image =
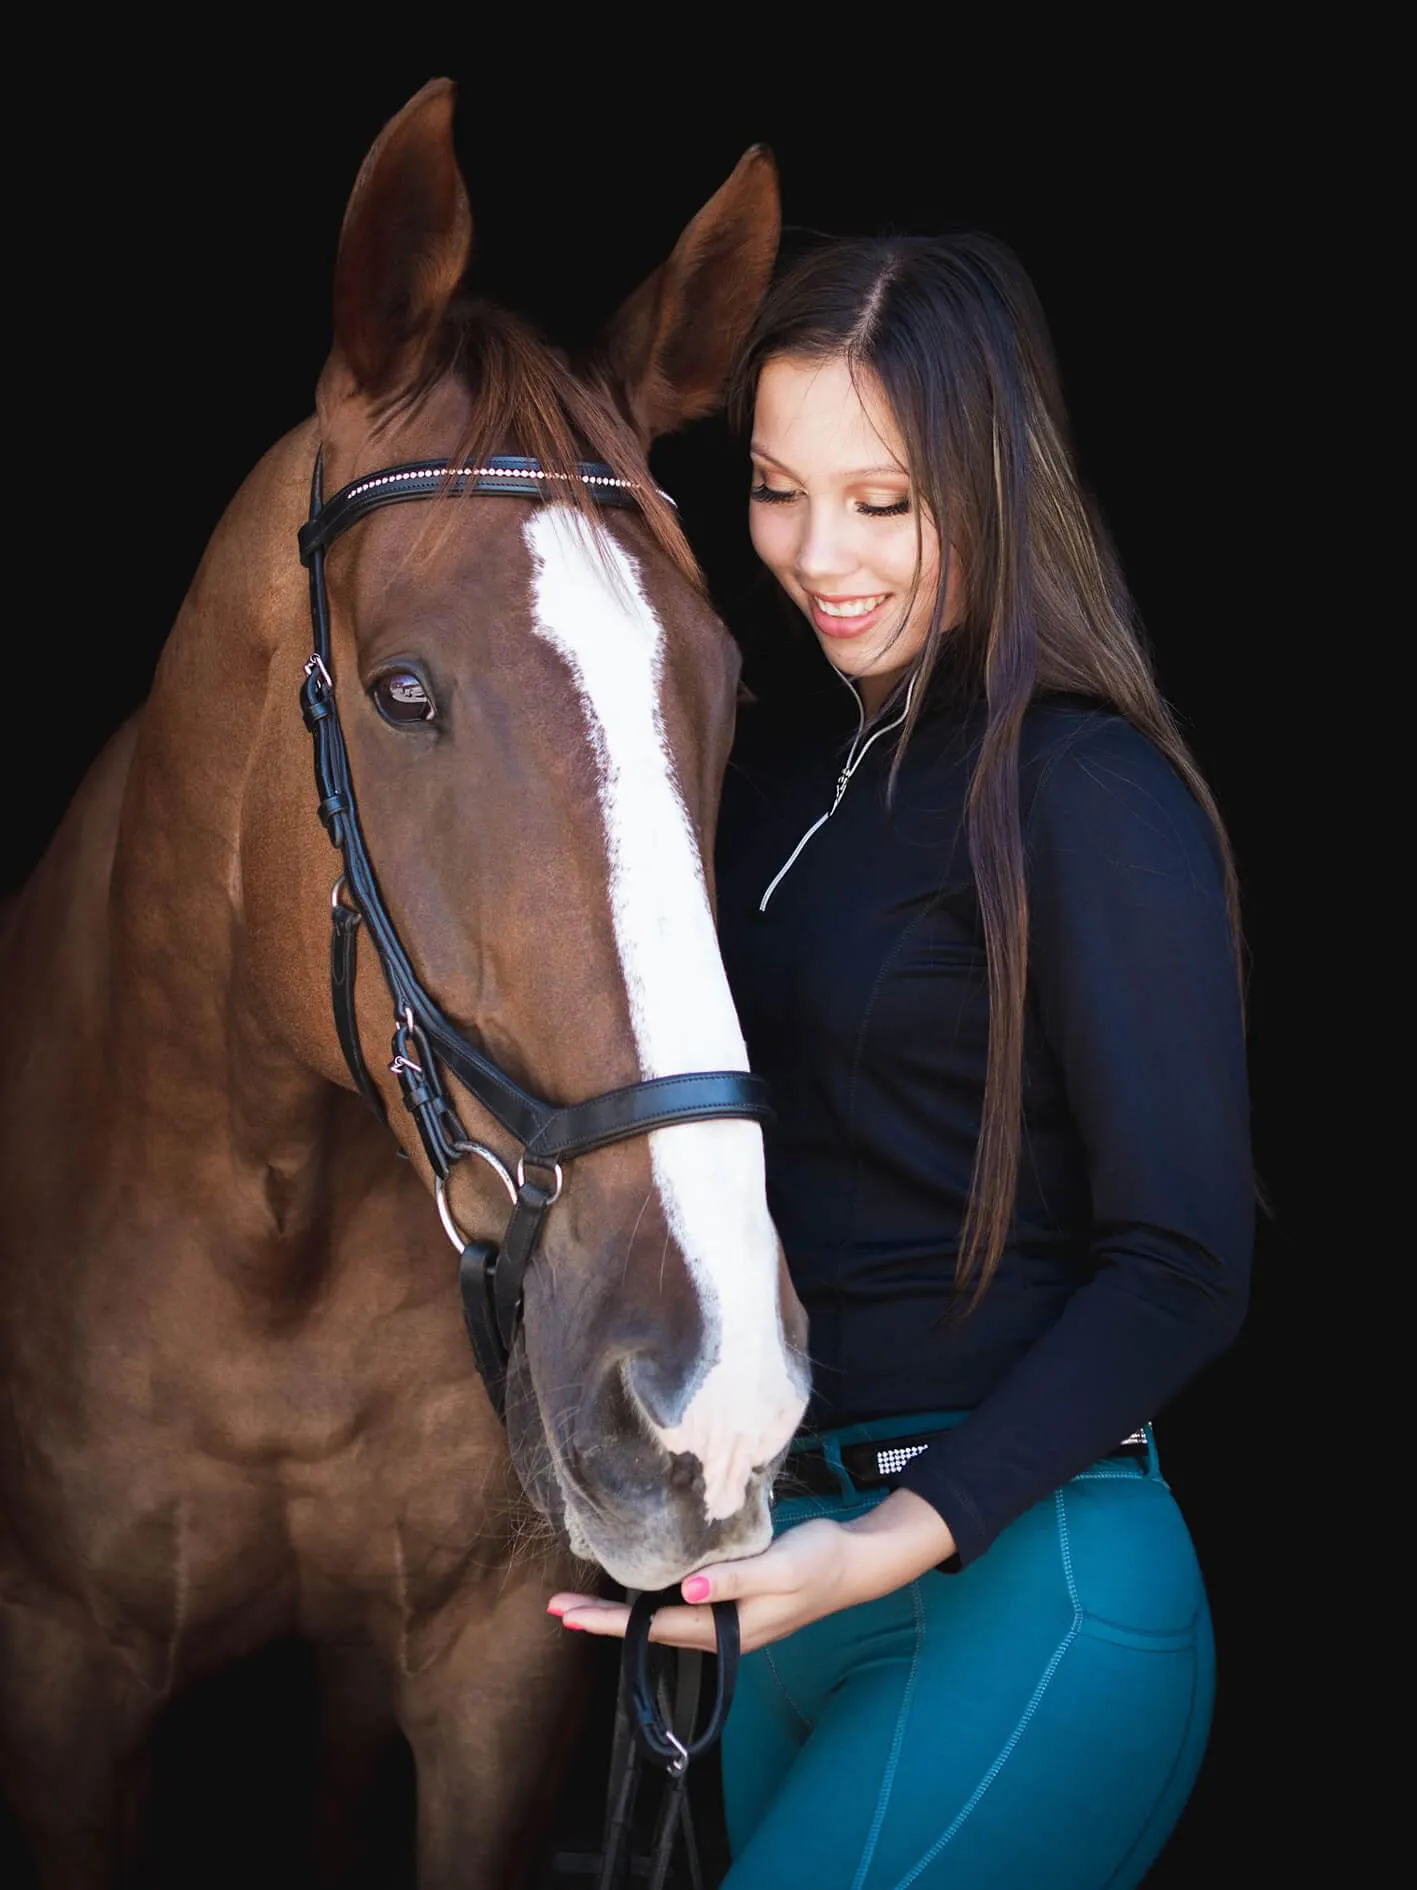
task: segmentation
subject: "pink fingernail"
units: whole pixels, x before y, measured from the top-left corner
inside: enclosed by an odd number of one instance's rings
[[[584,1631],[582,1624],[562,1618],[562,1624],[564,1628],[574,1631]]]
[[[682,1593],[685,1600],[691,1603],[700,1603],[707,1600],[711,1591],[711,1584],[707,1577],[695,1576],[684,1582],[682,1586]]]
[[[551,1615],[559,1619],[562,1615],[564,1611],[564,1607],[558,1607],[554,1602],[547,1604],[546,1612]]]

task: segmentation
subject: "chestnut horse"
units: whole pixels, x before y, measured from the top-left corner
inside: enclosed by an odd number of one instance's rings
[[[298,1636],[353,1663],[361,1722],[398,1724],[415,1757],[421,1890],[520,1882],[566,1732],[579,1661],[543,1614],[552,1587],[585,1582],[580,1557],[643,1589],[767,1543],[770,1480],[806,1403],[805,1332],[766,1205],[760,1128],[744,1118],[665,1126],[572,1160],[530,1270],[508,1377],[508,1437],[473,1367],[429,1160],[388,1065],[390,994],[367,946],[358,960],[356,1027],[389,1127],[357,1095],[331,1012],[329,926],[337,859],[317,819],[299,691],[312,646],[307,579],[296,552],[318,451],[326,494],[378,469],[436,456],[460,467],[512,452],[538,458],[551,498],[443,494],[361,519],[327,554],[332,666],[364,834],[385,904],[424,990],[513,1080],[557,1105],[682,1072],[747,1069],[714,937],[708,860],[734,713],[738,658],[646,463],[651,439],[712,408],[771,271],[779,231],[775,174],[765,151],[750,151],[586,358],[573,365],[468,285],[471,218],[452,143],[453,87],[437,80],[414,97],[372,146],[348,203],[335,270],[333,344],[309,419],[259,461],[217,527],[161,658],[148,702],[98,759],[5,927],[0,963],[7,1111],[0,1183],[0,1340],[8,1397],[0,1445],[0,1738],[6,1786],[47,1888],[110,1884],[138,1846],[144,1760],[157,1715],[190,1683],[281,1637]],[[509,1207],[494,1167],[474,1159],[453,1170],[447,1216],[471,1238],[501,1239]],[[514,1169],[519,1149],[468,1089],[448,1079],[466,1133]],[[586,457],[607,464],[634,506],[599,509],[575,469]]]

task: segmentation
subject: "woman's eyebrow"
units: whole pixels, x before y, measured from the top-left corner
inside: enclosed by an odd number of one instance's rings
[[[860,479],[884,474],[908,477],[907,469],[897,463],[891,462],[867,467],[851,469],[836,476],[847,480]],[[800,483],[804,483],[791,468],[754,442],[750,447],[751,456],[766,462]]]

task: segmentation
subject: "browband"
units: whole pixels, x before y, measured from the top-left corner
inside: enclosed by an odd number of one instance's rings
[[[586,487],[599,504],[635,508],[640,484],[619,478],[608,465],[598,461],[579,461],[572,472],[546,471],[535,458],[517,455],[495,455],[480,466],[457,468],[444,458],[403,463],[352,481],[335,493],[298,532],[300,559],[308,567],[315,552],[325,548],[367,513],[389,503],[438,497],[456,498],[474,494],[494,493],[543,501],[556,497],[557,489],[576,482]],[[673,506],[672,497],[655,486],[660,497]]]

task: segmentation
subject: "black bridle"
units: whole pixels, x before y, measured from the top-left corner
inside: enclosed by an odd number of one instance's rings
[[[363,1057],[354,1005],[358,929],[366,927],[392,998],[394,1021],[391,1065],[434,1173],[439,1217],[457,1251],[464,1317],[478,1370],[499,1416],[505,1417],[506,1370],[521,1316],[524,1283],[547,1214],[562,1192],[564,1161],[667,1125],[724,1117],[767,1118],[770,1114],[763,1080],[737,1070],[654,1078],[562,1107],[525,1092],[449,1019],[420,982],[384,903],[362,833],[336,697],[324,561],[329,545],[380,506],[419,499],[494,494],[537,500],[556,497],[555,478],[573,477],[602,504],[634,507],[634,488],[600,462],[579,462],[571,475],[549,475],[535,458],[499,455],[477,468],[453,468],[444,460],[413,461],[364,476],[322,502],[322,455],[316,455],[308,521],[299,532],[299,557],[308,570],[314,645],[300,693],[303,718],[313,740],[319,817],[343,861],[331,898],[331,992],[338,1039],[356,1087],[380,1122],[388,1119]],[[714,1605],[719,1654],[717,1692],[703,1733],[676,1734],[650,1671],[647,1639],[653,1610],[679,1596],[665,1591],[636,1599],[625,1651],[621,1713],[632,1733],[607,1823],[599,1881],[609,1889],[629,1872],[629,1826],[638,1753],[664,1768],[670,1781],[653,1848],[651,1881],[663,1884],[677,1828],[689,1826],[684,1784],[688,1761],[716,1740],[731,1700],[738,1653],[737,1610],[733,1604]],[[451,1217],[445,1185],[454,1164],[474,1153],[498,1174],[513,1210],[501,1245],[464,1238]],[[469,1139],[448,1094],[440,1066],[446,1066],[523,1148],[514,1175],[493,1149]]]
[[[335,690],[324,560],[328,547],[355,523],[382,505],[427,498],[493,494],[540,500],[555,495],[550,479],[535,459],[498,455],[479,468],[456,470],[440,459],[390,467],[350,483],[322,504],[320,457],[314,467],[309,520],[299,533],[300,560],[308,567],[314,645],[301,690],[302,713],[313,738],[319,816],[344,865],[332,896],[331,984],[334,1015],[343,1054],[360,1093],[381,1121],[386,1115],[361,1053],[355,1007],[357,931],[367,929],[392,998],[395,1024],[390,1064],[434,1172],[440,1216],[457,1252],[464,1314],[478,1369],[499,1415],[504,1415],[506,1367],[520,1320],[525,1274],[535,1254],[547,1211],[560,1196],[566,1160],[671,1124],[723,1117],[767,1118],[770,1112],[762,1079],[738,1070],[653,1078],[562,1107],[525,1092],[448,1018],[420,982],[384,903],[360,826]],[[449,1212],[445,1184],[453,1166],[467,1154],[477,1154],[499,1176],[513,1209],[501,1246],[462,1238]],[[446,1088],[439,1065],[446,1066],[523,1148],[514,1175],[493,1150],[467,1137]],[[574,475],[603,504],[635,506],[634,491],[599,462],[581,462]]]

